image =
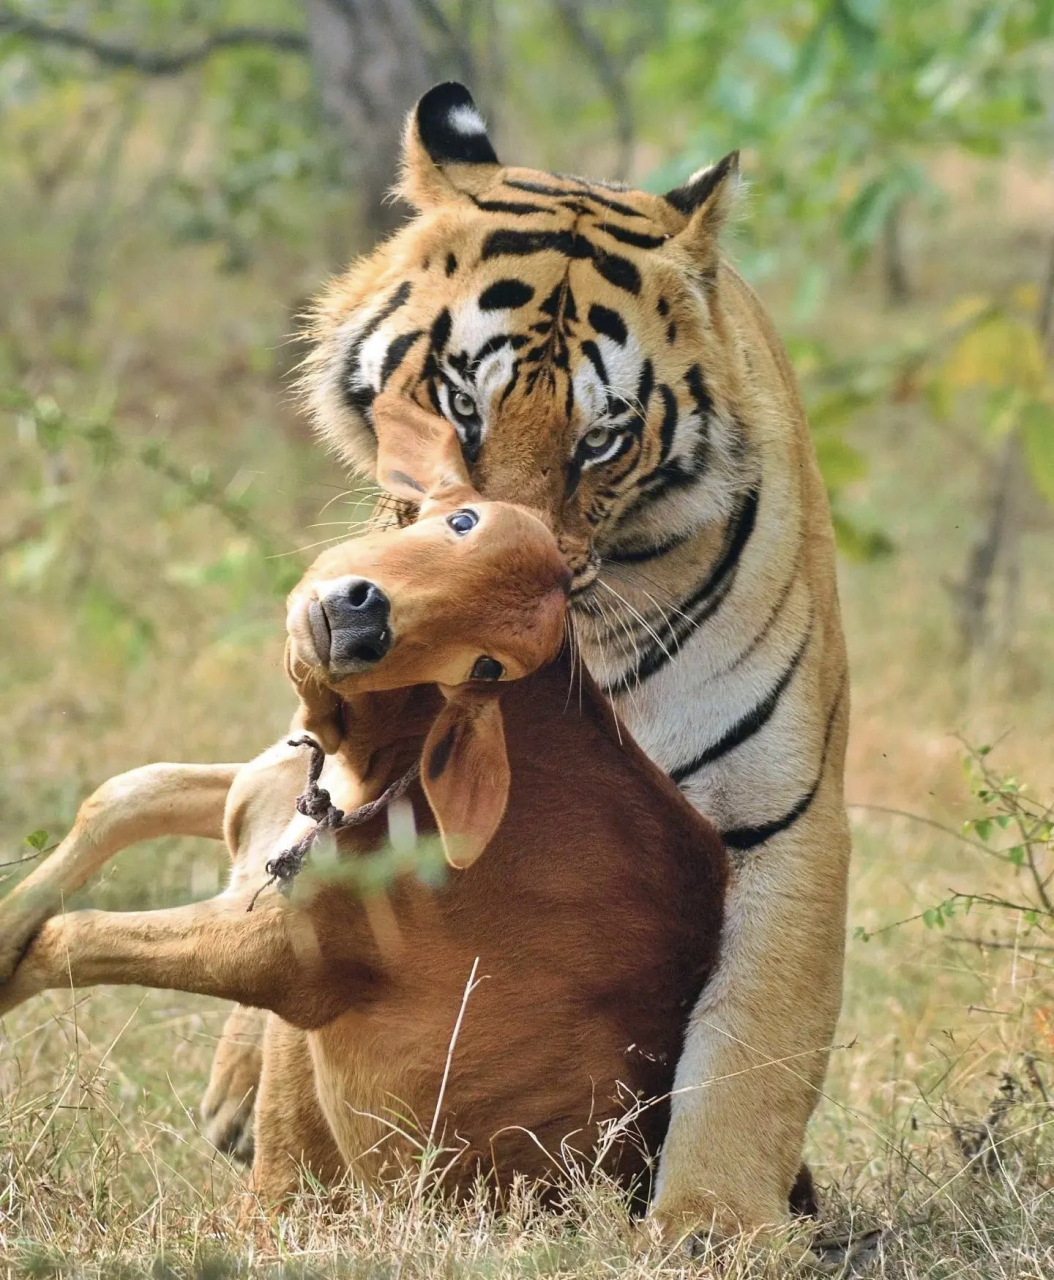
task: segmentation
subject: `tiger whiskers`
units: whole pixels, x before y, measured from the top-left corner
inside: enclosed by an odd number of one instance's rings
[[[598,577],[597,583],[617,599],[632,617],[638,621],[655,641],[668,659],[672,659],[672,654],[658,634],[644,616],[623,596],[611,586]]]
[[[677,645],[676,633],[669,615],[663,605],[646,589],[638,583],[632,585],[646,597],[660,617],[663,625],[669,630],[672,644]],[[683,611],[669,606],[673,612],[687,618]]]
[[[576,643],[576,637],[575,630],[569,618],[565,615],[564,622],[564,631],[570,655],[570,668],[568,688],[564,709],[566,713],[574,687],[576,666],[581,659],[580,648]]]
[[[327,500],[318,512],[320,516],[326,512],[330,506],[344,498],[354,498],[356,502],[365,497],[378,497],[382,491],[377,484],[367,483],[356,487],[342,490]]]
[[[604,573],[622,574],[628,585],[634,586],[643,591],[642,582],[647,582],[650,587],[666,598],[668,607],[677,615],[690,621],[690,615],[681,610],[675,602],[675,598],[669,589],[639,569],[626,566],[614,561],[606,560],[602,564]]]
[[[640,653],[635,637],[614,603],[611,607],[612,615],[626,637],[627,644],[615,628],[609,625],[607,609],[599,597],[595,602],[604,620],[606,630],[612,641],[618,643],[627,664],[627,670],[633,672],[635,689],[626,684],[625,691],[635,714],[640,711],[634,693],[642,688],[642,683],[639,673],[639,663]],[[626,678],[622,677],[618,683]]]
[[[293,548],[287,551],[274,553],[266,559],[276,559],[299,554],[320,547],[338,544],[347,540],[346,535],[337,535],[332,537],[319,540],[301,547]]]

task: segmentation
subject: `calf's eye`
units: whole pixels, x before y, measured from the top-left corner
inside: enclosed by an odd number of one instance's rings
[[[459,536],[463,536],[478,524],[479,516],[473,509],[465,508],[454,512],[447,517],[446,521],[449,527]]]
[[[499,680],[504,673],[504,668],[497,660],[488,656],[480,656],[472,667],[471,678],[475,679],[492,681]]]

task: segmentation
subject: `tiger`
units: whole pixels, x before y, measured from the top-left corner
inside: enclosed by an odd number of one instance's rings
[[[666,195],[500,163],[469,90],[449,82],[426,93],[407,120],[398,193],[417,211],[411,221],[328,285],[311,314],[301,388],[318,433],[353,470],[370,477],[376,453],[370,405],[381,390],[396,389],[453,423],[477,488],[489,497],[529,504],[551,521],[572,576],[571,606],[575,649],[640,745],[721,830],[733,861],[719,970],[687,1018],[667,1133],[649,1215],[661,1234],[782,1228],[811,1113],[821,1092],[841,1001],[850,839],[842,787],[850,700],[829,506],[790,361],[757,295],[721,252],[720,239],[741,187],[738,152],[700,170]]]

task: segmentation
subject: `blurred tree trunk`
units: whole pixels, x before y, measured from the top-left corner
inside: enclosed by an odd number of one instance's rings
[[[1022,536],[1028,526],[1030,510],[1037,505],[1034,487],[1027,465],[1019,426],[1011,429],[1002,445],[983,528],[970,551],[963,582],[956,587],[960,638],[967,658],[979,651],[998,653],[1010,647],[1016,633],[1021,593],[1022,565]],[[1041,291],[1036,326],[1042,349],[1054,356],[1054,238],[1051,238]],[[1001,577],[1003,589],[1001,602],[992,603],[993,590]]]
[[[406,115],[420,95],[436,80],[438,68],[424,41],[424,8],[430,11],[433,24],[443,15],[425,0],[304,0],[309,46],[323,107],[334,122],[346,152],[350,180],[360,199],[361,234],[355,248],[362,251],[395,228],[404,218],[385,196],[396,178],[401,135]]]
[[[959,633],[965,656],[1007,645],[1012,641],[1015,626],[1020,577],[1019,554],[1023,504],[1027,475],[1018,431],[1014,428],[1007,436],[1001,449],[991,490],[984,525],[969,553],[964,579],[957,589]],[[997,626],[993,617],[992,594],[1001,569],[1005,579],[1005,595]]]
[[[898,200],[889,211],[883,224],[882,247],[882,268],[887,303],[893,306],[902,305],[910,299],[912,290],[905,257],[903,227],[904,200]]]
[[[646,11],[640,20],[641,24],[621,49],[611,48],[586,19],[592,5],[586,0],[552,0],[565,29],[580,49],[612,111],[616,143],[615,178],[625,182],[631,175],[636,142],[636,122],[631,93],[631,74],[633,65],[653,40],[655,31]]]

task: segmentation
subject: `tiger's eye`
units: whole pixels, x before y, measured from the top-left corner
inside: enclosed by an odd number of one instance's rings
[[[583,435],[582,442],[590,451],[599,451],[609,443],[612,437],[612,431],[606,427],[595,427]]]
[[[452,404],[454,411],[459,417],[466,418],[475,417],[477,410],[476,403],[470,395],[463,391],[456,391],[453,396],[452,400]]]
[[[472,669],[471,678],[481,680],[494,681],[500,679],[504,673],[504,668],[497,660],[488,656],[481,656],[476,661]]]

